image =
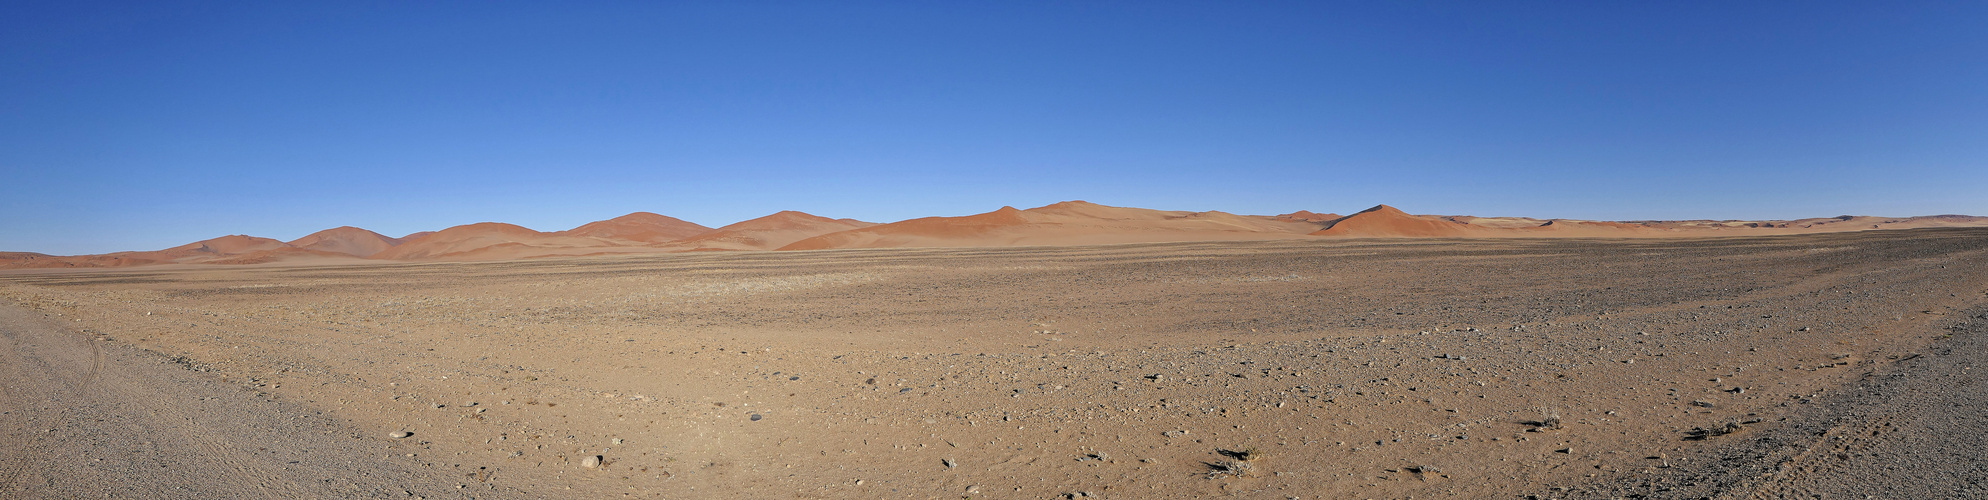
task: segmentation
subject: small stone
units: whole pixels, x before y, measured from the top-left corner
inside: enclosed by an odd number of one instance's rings
[[[965,488],[965,493],[970,494],[978,494],[980,491],[980,487],[977,485],[972,485]]]
[[[411,436],[413,434],[411,432],[402,430],[403,431],[395,431],[388,434],[389,437],[397,439],[401,439],[406,438]]]
[[[582,467],[591,469],[600,467],[603,462],[603,457],[599,455],[593,455],[587,457],[582,460],[581,465]]]
[[[622,438],[614,438],[611,440],[611,444],[616,445],[620,445],[624,442]]]
[[[750,415],[749,420],[753,421],[757,421],[762,420],[763,416],[755,413]]]
[[[942,460],[943,465],[948,468],[953,468],[957,466],[956,462],[949,458],[946,458]]]

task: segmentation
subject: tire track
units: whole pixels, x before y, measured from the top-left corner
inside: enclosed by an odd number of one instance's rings
[[[332,421],[306,418],[307,410],[177,366],[165,355],[112,345],[21,307],[0,304],[0,425],[0,498],[379,498],[418,495],[432,497],[462,496],[447,478],[431,476],[380,460],[379,444],[350,438],[354,434]]]
[[[4,335],[7,344],[0,347],[0,395],[0,411],[4,411],[9,422],[0,438],[0,452],[7,456],[0,459],[0,492],[10,492],[25,488],[20,482],[38,457],[46,456],[47,442],[61,423],[71,420],[71,409],[54,398],[71,398],[94,381],[101,368],[101,351],[95,351],[94,342],[89,342],[90,364],[75,381],[70,381],[73,370],[62,366],[62,355],[76,350],[72,338],[44,339],[34,333],[55,327],[50,322],[22,309],[0,306],[0,335]]]

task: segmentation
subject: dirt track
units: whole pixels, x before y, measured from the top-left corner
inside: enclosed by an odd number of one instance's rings
[[[173,359],[85,336],[55,321],[15,307],[0,307],[0,333],[7,335],[0,347],[1,421],[0,493],[27,498],[211,498],[222,496],[281,498],[405,498],[411,491],[446,492],[458,484],[419,476],[388,457],[387,451],[355,437],[349,428],[327,419],[321,410],[273,401],[258,392],[220,383],[202,373],[187,370]]]
[[[1864,383],[1899,408],[1947,405],[1941,371],[1914,367],[1942,358],[1929,348],[1988,302],[1988,230],[1952,229],[1711,240],[1304,241],[1043,248],[734,253],[458,264],[160,269],[6,273],[0,295],[27,307],[0,314],[8,334],[5,492],[35,497],[385,496],[560,497],[1044,497],[1082,493],[1108,497],[1567,497],[1804,491],[1875,470],[1855,458],[1913,451],[1910,431],[1857,442],[1841,465],[1812,457],[1832,449],[1794,438],[1806,429],[1858,429],[1877,420],[1842,389]],[[1981,432],[1962,421],[1909,415],[1891,425],[1936,426],[1932,435]],[[1769,480],[1751,479],[1734,464],[1794,465]],[[1973,478],[1971,462],[1915,466]],[[1210,469],[1254,448],[1239,475]],[[1694,428],[1728,429],[1735,432],[1686,441]],[[1976,353],[1958,336],[1940,349]]]

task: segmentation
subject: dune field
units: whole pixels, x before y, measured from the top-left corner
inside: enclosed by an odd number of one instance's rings
[[[233,251],[338,254],[342,259],[0,270],[0,498],[1780,498],[1938,498],[1988,495],[1977,450],[1988,443],[1978,371],[1988,328],[1988,228],[1950,228],[1678,238],[1475,237],[1495,226],[1552,227],[1544,221],[1432,219],[1371,209],[1396,223],[1306,212],[1269,219],[1206,213],[1127,214],[1112,207],[1071,205],[880,225],[787,212],[718,232],[664,216],[544,233],[498,225],[420,235],[418,247],[355,228],[304,242],[231,241]],[[533,248],[587,247],[603,239],[652,242],[670,252],[611,252],[523,259],[418,259],[460,251],[516,256],[490,235],[531,237]],[[1165,243],[1167,230],[1251,236]],[[1101,241],[1071,239],[1116,224],[1131,236]],[[1609,234],[1588,224],[1560,223],[1567,232]],[[1013,231],[1014,220],[1067,232]],[[1370,237],[1454,228],[1408,240]],[[401,260],[348,258],[388,252]]]
[[[1027,209],[1008,207],[974,215],[922,217],[883,224],[787,211],[713,228],[654,213],[640,212],[589,223],[568,230],[545,232],[502,222],[481,222],[393,237],[350,226],[327,229],[289,241],[246,235],[227,235],[160,250],[62,256],[30,252],[0,252],[0,269],[127,267],[178,264],[240,265],[255,264],[329,265],[371,261],[418,262],[458,262],[710,251],[809,250],[876,248],[947,248],[1361,238],[1684,238],[1781,235],[1945,227],[1988,227],[1988,217],[1956,215],[1900,217],[1847,216],[1785,220],[1593,221],[1573,219],[1416,215],[1383,204],[1345,216],[1304,211],[1272,216],[1117,207],[1078,201],[1068,201]]]

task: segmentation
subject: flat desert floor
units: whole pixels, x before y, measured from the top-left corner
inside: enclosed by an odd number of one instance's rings
[[[369,498],[1574,498],[1977,497],[1988,494],[1980,363],[1988,358],[1988,229],[1926,229],[1772,237],[1662,240],[1319,240],[980,249],[709,253],[468,263],[144,268],[0,273],[0,496],[15,498]]]

